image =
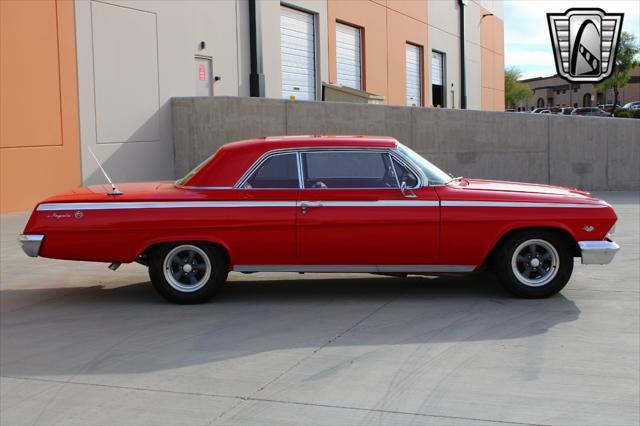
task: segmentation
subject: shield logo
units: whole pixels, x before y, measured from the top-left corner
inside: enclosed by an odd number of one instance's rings
[[[604,80],[610,76],[615,65],[615,57],[624,13],[613,13],[609,14],[600,9],[580,8],[571,8],[563,14],[553,13],[548,13],[547,16],[557,72],[561,77],[570,82],[581,83],[596,83]]]

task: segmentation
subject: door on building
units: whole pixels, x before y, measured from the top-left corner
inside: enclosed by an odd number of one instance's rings
[[[293,98],[302,100],[316,100],[316,52],[315,15],[288,7],[281,6],[280,32],[281,38],[281,60],[282,94],[283,98]]]
[[[205,57],[197,56],[195,57],[196,91],[196,96],[212,96],[213,93],[212,88],[212,84],[211,73],[212,67],[211,58]]]
[[[437,106],[446,107],[445,80],[445,61],[444,63],[445,56],[443,52],[432,51],[431,73],[432,87],[432,105]]]
[[[337,84],[347,87],[359,90],[363,90],[362,77],[361,29],[356,27],[340,23],[336,23],[336,55],[337,77]]]
[[[422,106],[422,47],[407,43],[406,46],[406,86],[407,106]]]

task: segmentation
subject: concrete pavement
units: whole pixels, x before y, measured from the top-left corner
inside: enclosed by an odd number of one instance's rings
[[[25,213],[2,216],[0,287],[0,424],[13,424],[393,424],[638,424],[640,420],[639,372],[640,368],[640,198],[638,193],[604,193],[599,195],[613,203],[620,218],[615,238],[623,248],[611,266],[576,265],[573,278],[563,293],[546,300],[522,300],[509,297],[488,273],[456,278],[390,278],[362,275],[231,274],[228,288],[216,302],[195,306],[174,306],[161,301],[149,284],[145,267],[127,264],[114,273],[106,265],[26,258],[15,240],[26,219]]]

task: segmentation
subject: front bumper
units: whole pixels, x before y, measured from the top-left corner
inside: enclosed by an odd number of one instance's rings
[[[18,236],[18,240],[20,243],[24,252],[31,257],[38,257],[39,253],[42,242],[44,238],[44,235],[36,234],[22,234]]]
[[[611,240],[605,239],[607,240],[595,241],[583,241],[577,242],[581,251],[582,263],[585,264],[609,264],[621,247]]]

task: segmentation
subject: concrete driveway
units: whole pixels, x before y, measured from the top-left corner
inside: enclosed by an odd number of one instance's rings
[[[196,306],[168,305],[155,294],[141,265],[126,265],[113,273],[105,265],[26,258],[15,241],[26,219],[25,213],[2,216],[0,327],[0,424],[13,424],[435,424],[638,424],[640,420],[639,384],[640,324],[640,210],[638,193],[607,193],[599,195],[613,203],[620,217],[616,237],[623,250],[610,266],[576,265],[573,278],[563,293],[546,300],[520,300],[509,297],[488,273],[460,278],[386,278],[367,275],[261,274],[247,276],[232,274],[225,294],[213,303]]]

